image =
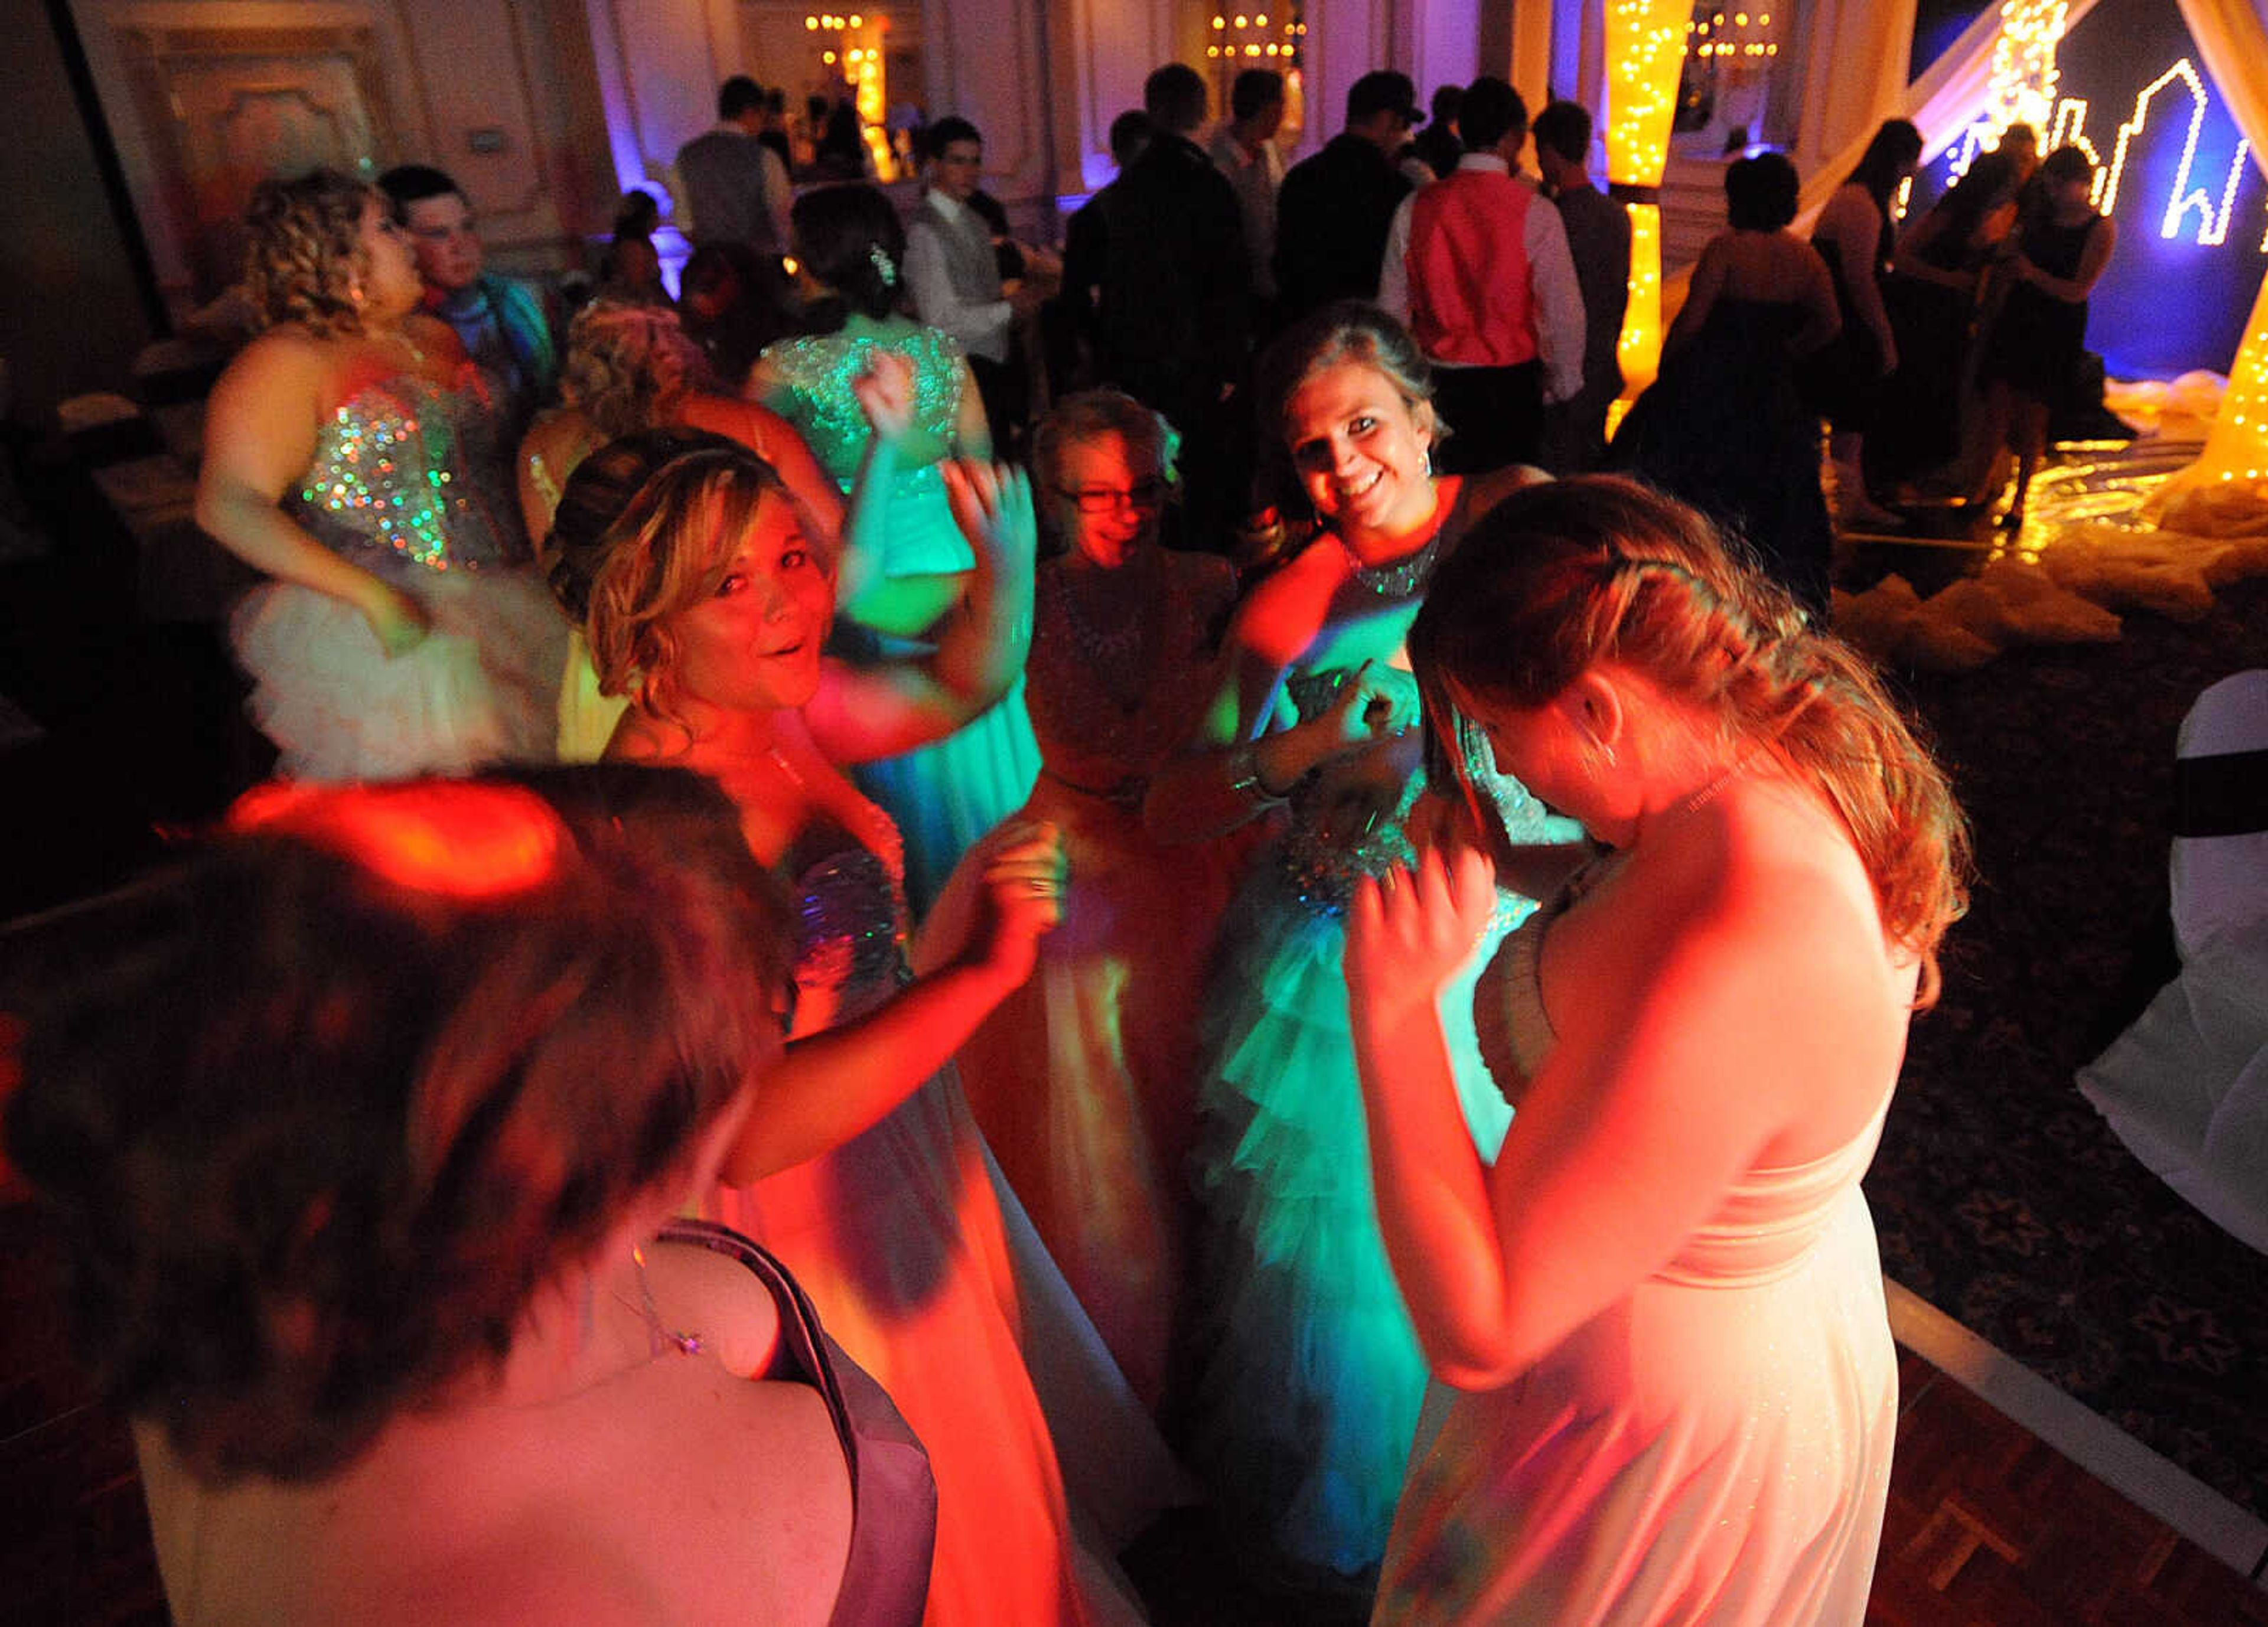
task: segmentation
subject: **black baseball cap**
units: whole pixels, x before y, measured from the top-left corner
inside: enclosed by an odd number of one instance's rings
[[[1346,117],[1349,123],[1359,123],[1381,112],[1393,112],[1412,129],[1425,122],[1427,114],[1418,107],[1414,85],[1408,76],[1395,70],[1375,70],[1359,78],[1348,90]]]

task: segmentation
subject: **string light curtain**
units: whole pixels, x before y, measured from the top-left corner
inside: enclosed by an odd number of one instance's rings
[[[1653,196],[1661,186],[1692,15],[1690,0],[1609,0],[1606,14],[1607,101],[1609,116],[1605,140],[1609,180],[1613,186],[1642,189],[1648,202],[1626,201],[1632,227],[1630,299],[1617,354],[1630,395],[1646,387],[1658,371],[1662,335],[1660,210]]]

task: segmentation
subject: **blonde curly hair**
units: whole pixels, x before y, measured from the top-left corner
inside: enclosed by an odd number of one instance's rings
[[[563,401],[583,413],[607,439],[615,439],[673,422],[684,398],[705,383],[705,364],[697,346],[685,335],[676,312],[663,306],[601,298],[584,307],[571,323],[560,382]]]
[[[359,234],[364,211],[372,200],[384,203],[375,188],[333,168],[319,167],[298,178],[265,180],[254,188],[244,220],[250,235],[246,269],[246,291],[264,327],[295,321],[320,339],[358,333],[363,329],[356,290],[369,264]]]

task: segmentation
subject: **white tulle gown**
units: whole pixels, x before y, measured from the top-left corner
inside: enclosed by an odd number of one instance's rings
[[[235,655],[254,683],[250,705],[255,722],[276,746],[284,777],[334,782],[467,773],[497,763],[551,761],[555,752],[556,699],[569,628],[529,559],[500,450],[487,438],[499,429],[482,377],[468,367],[463,386],[449,390],[409,372],[362,388],[320,425],[313,460],[284,504],[295,520],[322,545],[396,586],[426,608],[432,629],[415,648],[388,659],[362,615],[342,600],[291,583],[270,582],[246,595],[231,622]]]

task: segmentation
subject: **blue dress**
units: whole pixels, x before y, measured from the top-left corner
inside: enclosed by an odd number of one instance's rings
[[[1351,839],[1331,834],[1320,783],[1312,777],[1294,794],[1289,827],[1256,861],[1231,909],[1204,1017],[1196,1178],[1203,1207],[1191,1460],[1232,1520],[1297,1564],[1357,1578],[1378,1564],[1384,1550],[1414,1436],[1428,1372],[1379,1233],[1344,975],[1344,909],[1358,879],[1413,858],[1402,824],[1423,783],[1413,776],[1394,815]],[[1481,1060],[1469,976],[1445,995],[1442,1007],[1468,1123],[1483,1156],[1492,1158],[1512,1116]],[[1550,816],[1518,784],[1480,774],[1515,839],[1547,841]],[[1294,676],[1290,691],[1303,719],[1326,710],[1345,673],[1334,670]],[[1491,944],[1535,907],[1531,900],[1502,894],[1489,931]]]
[[[954,734],[927,747],[858,768],[855,777],[861,789],[887,811],[904,836],[906,893],[918,910],[928,907],[967,847],[1026,802],[1038,775],[1041,755],[1027,717],[1020,674],[1007,697]],[[958,420],[963,371],[958,342],[934,329],[920,328],[901,337],[840,334],[804,338],[773,345],[763,355],[783,388],[770,403],[795,425],[823,467],[848,491],[864,456],[872,431],[850,387],[878,348],[902,354],[914,366],[917,424],[941,442],[951,443]],[[882,571],[886,578],[946,573],[971,569],[975,556],[950,513],[940,466],[933,463],[901,473],[888,496],[889,520]],[[899,653],[913,645],[884,639],[882,654]]]
[[[316,541],[423,604],[432,630],[414,648],[389,659],[361,614],[344,601],[294,583],[273,582],[254,589],[236,609],[230,630],[237,659],[254,681],[251,712],[280,752],[279,772],[289,777],[342,782],[467,773],[497,763],[550,762],[555,753],[556,699],[569,628],[527,555],[490,387],[471,367],[455,389],[409,372],[364,387],[320,423],[313,458],[284,506]]]

